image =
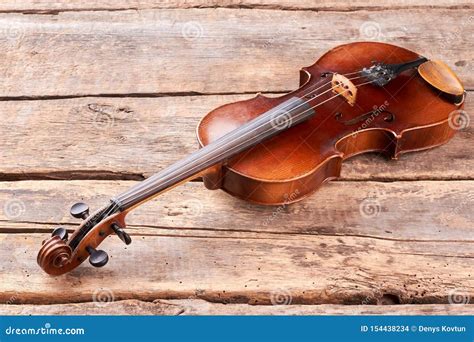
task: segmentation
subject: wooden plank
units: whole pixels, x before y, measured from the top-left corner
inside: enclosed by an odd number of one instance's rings
[[[339,182],[326,185],[315,194],[300,202],[292,205],[273,207],[254,205],[234,198],[221,191],[206,190],[200,183],[189,183],[167,193],[133,211],[126,219],[132,234],[140,234],[207,237],[211,234],[232,234],[237,237],[241,234],[266,232],[278,238],[283,234],[350,236],[385,239],[396,242],[415,241],[435,242],[449,241],[474,242],[472,233],[474,217],[472,209],[474,198],[474,181],[385,182]],[[76,181],[23,181],[23,182],[0,182],[0,232],[41,232],[45,235],[56,225],[64,225],[73,228],[79,221],[69,216],[69,207],[78,200],[86,201],[93,210],[105,204],[108,199],[131,186],[134,182]]]
[[[277,305],[267,306],[259,305],[210,303],[202,300],[188,299],[184,300],[159,300],[152,302],[147,302],[136,300],[126,300],[110,302],[105,304],[95,302],[45,305],[0,305],[0,314],[5,315],[120,315],[126,314],[133,315],[472,315],[474,311],[474,305],[422,305],[331,305]]]
[[[316,2],[309,0],[305,0],[296,2],[291,0],[179,0],[166,1],[160,0],[108,0],[104,1],[60,0],[43,0],[39,1],[35,0],[30,0],[18,2],[11,0],[4,0],[0,5],[0,11],[19,11],[31,13],[35,13],[78,10],[109,10],[132,9],[175,8],[216,8],[220,7],[235,8],[258,8],[292,10],[337,10],[346,11],[362,9],[411,8],[435,7],[450,8],[469,8],[473,4],[469,1],[455,0],[439,0],[428,5],[425,1],[419,0],[407,0],[395,2],[388,0],[384,0],[375,2],[366,0],[359,0],[348,3],[344,1],[336,0],[325,0]]]
[[[203,115],[220,105],[249,98],[254,95],[214,95],[208,96],[159,97],[155,98],[98,98],[92,97],[69,99],[26,101],[2,101],[0,108],[0,117],[9,119],[0,120],[0,160],[0,180],[37,179],[51,178],[56,179],[141,179],[152,174],[194,151],[197,147],[195,128]],[[342,169],[342,179],[355,180],[474,179],[474,153],[472,139],[474,130],[471,124],[446,145],[427,151],[404,155],[397,161],[390,161],[374,154],[359,156],[345,162]],[[474,122],[474,103],[471,99],[474,94],[470,92],[467,99],[466,112],[470,114],[469,119]]]
[[[0,98],[73,96],[119,94],[236,93],[261,91],[272,92],[291,90],[297,88],[299,68],[311,64],[327,50],[347,42],[374,39],[398,44],[428,56],[443,60],[451,66],[468,87],[474,86],[474,76],[469,68],[473,63],[474,50],[465,47],[472,45],[472,37],[463,33],[472,29],[471,10],[467,9],[414,9],[375,11],[357,11],[348,16],[345,12],[325,11],[279,11],[236,9],[166,9],[162,10],[124,11],[61,12],[57,15],[0,14],[0,74],[2,78],[0,85]]]
[[[110,302],[105,304],[97,302],[63,304],[49,305],[24,305],[6,304],[0,305],[0,314],[3,315],[178,315],[183,313],[184,307],[177,304],[161,302],[154,303],[135,300],[121,300],[123,301]],[[200,308],[191,307],[196,310]]]
[[[137,299],[147,301],[158,299],[184,299],[192,297],[213,302],[262,304],[281,303],[304,304],[373,304],[384,302],[407,304],[446,304],[453,301],[467,303],[474,295],[474,278],[471,273],[474,268],[474,243],[464,241],[451,242],[441,241],[394,241],[364,237],[332,236],[253,234],[228,235],[224,232],[210,232],[208,236],[182,237],[148,235],[135,237],[132,246],[125,246],[118,238],[110,237],[101,247],[109,253],[110,263],[100,271],[86,264],[62,277],[50,277],[43,273],[34,262],[38,248],[45,234],[0,234],[0,257],[2,261],[2,281],[0,285],[0,303],[51,304],[108,300]]]

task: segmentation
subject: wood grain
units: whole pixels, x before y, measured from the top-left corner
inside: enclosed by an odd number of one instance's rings
[[[474,305],[429,305],[425,304],[415,305],[307,305],[285,305],[261,306],[242,304],[227,304],[213,303],[195,299],[186,299],[184,300],[159,300],[152,302],[147,302],[136,300],[129,300],[117,301],[103,304],[94,302],[45,305],[17,305],[13,304],[7,305],[0,305],[0,314],[7,315],[80,315],[84,314],[91,315],[121,315],[125,314],[136,315],[472,315],[474,311]]]
[[[43,179],[143,179],[194,151],[198,147],[195,131],[197,124],[204,114],[221,105],[251,97],[254,95],[214,95],[210,96],[193,96],[146,98],[96,98],[92,97],[69,99],[24,101],[4,101],[0,107],[0,117],[5,117],[0,122],[0,158],[0,180]],[[446,145],[427,151],[404,155],[397,161],[390,161],[383,157],[372,154],[359,156],[345,162],[342,169],[342,180],[384,180],[457,179],[474,179],[474,147],[471,142],[473,137],[474,105],[471,99],[474,94],[469,92],[465,110],[472,125],[458,132],[457,136]]]
[[[272,234],[276,238],[283,238],[287,235],[315,235],[348,236],[383,239],[401,243],[408,241],[443,242],[473,242],[473,221],[474,181],[420,181],[416,182],[344,182],[330,183],[308,198],[292,205],[271,207],[254,205],[234,198],[221,191],[207,191],[201,183],[188,183],[157,198],[133,211],[126,219],[129,233],[185,237],[192,236],[208,237],[213,234],[232,234],[236,237],[241,235],[264,233]],[[85,201],[94,210],[102,206],[114,195],[131,186],[135,182],[81,181],[21,181],[23,182],[0,182],[0,233],[41,232],[45,235],[57,225],[75,228],[79,221],[69,216],[69,206],[78,201]]]
[[[201,298],[212,302],[266,304],[281,295],[295,304],[371,304],[389,301],[396,303],[448,303],[453,294],[461,292],[461,299],[474,296],[472,220],[473,181],[372,183],[340,182],[328,186],[311,199],[293,206],[272,208],[250,206],[223,193],[204,190],[201,184],[191,183],[137,209],[129,219],[133,243],[127,247],[117,238],[111,237],[101,246],[110,253],[111,261],[104,269],[98,270],[86,264],[66,276],[54,278],[44,274],[34,262],[39,245],[56,222],[72,228],[76,221],[68,218],[67,209],[74,200],[84,199],[93,206],[106,200],[111,189],[125,188],[133,182],[79,181],[26,181],[1,183],[0,193],[3,212],[0,221],[0,238],[3,280],[0,286],[1,302],[48,304],[90,301],[95,292],[116,299],[139,299],[143,300]],[[380,209],[376,217],[363,216],[359,209],[380,204]]]
[[[109,264],[99,271],[86,263],[64,276],[52,277],[41,271],[34,261],[44,234],[0,234],[0,256],[3,268],[0,289],[0,302],[19,304],[46,304],[90,301],[94,298],[135,299],[145,300],[198,298],[213,302],[263,304],[282,301],[297,304],[373,304],[385,301],[404,304],[436,303],[447,304],[455,298],[472,298],[474,294],[474,279],[472,272],[474,265],[474,244],[470,241],[399,241],[349,236],[279,235],[262,233],[233,235],[222,232],[210,232],[205,236],[177,236],[135,235],[131,246],[126,246],[117,238],[110,237],[101,245],[110,255]]]
[[[333,10],[348,11],[362,9],[413,8],[435,7],[450,8],[468,8],[473,4],[468,1],[456,0],[449,0],[437,1],[428,5],[425,1],[420,0],[400,1],[396,3],[389,0],[384,0],[375,2],[366,0],[359,0],[348,3],[344,1],[336,0],[325,0],[316,2],[309,0],[298,1],[284,0],[180,0],[165,1],[161,0],[105,0],[107,1],[56,0],[52,1],[48,0],[36,1],[30,0],[18,2],[11,0],[4,0],[0,5],[0,11],[20,11],[30,13],[44,13],[60,11],[85,10],[110,10],[133,9],[172,8],[179,8],[183,9],[196,8],[216,8],[220,7],[235,8],[258,8],[273,9],[296,10]]]
[[[122,11],[63,12],[56,15],[27,15],[11,13],[0,14],[0,73],[2,80],[0,87],[0,97],[7,98],[130,94],[153,95],[162,94],[270,92],[292,90],[298,86],[298,69],[311,64],[327,50],[344,43],[371,39],[395,43],[424,55],[445,61],[458,75],[468,88],[474,86],[474,77],[471,72],[474,51],[465,47],[472,44],[472,37],[463,33],[472,29],[471,10],[431,9],[428,14],[424,9],[412,9],[373,11],[358,11],[350,14],[330,11],[279,11],[236,9],[162,9],[164,10]]]
[[[474,190],[472,124],[445,146],[425,152],[406,155],[397,162],[366,154],[344,163],[342,181],[333,182],[300,204],[272,208],[250,205],[218,191],[208,191],[198,182],[187,184],[134,211],[127,220],[134,243],[128,247],[112,235],[102,246],[112,258],[106,267],[97,271],[86,263],[72,273],[55,279],[44,274],[34,261],[41,242],[58,223],[72,229],[79,223],[67,215],[70,204],[82,199],[95,208],[112,196],[197,148],[194,130],[199,119],[216,106],[252,96],[257,91],[277,94],[297,87],[299,67],[309,65],[330,48],[349,41],[372,40],[391,42],[448,63],[468,88],[474,89],[472,37],[472,3],[460,0],[429,3],[422,1],[338,1],[241,0],[211,1],[192,0],[20,1],[5,0],[0,5],[0,118],[0,275],[0,314],[146,314],[150,315],[247,314],[473,314],[473,305],[449,305],[452,301],[474,302],[473,194]],[[467,111],[472,122],[473,103],[468,95]],[[286,305],[267,305],[283,301]],[[103,299],[112,303],[94,303]]]
[[[135,300],[124,300],[108,303],[102,303],[94,302],[47,305],[24,305],[6,304],[0,305],[0,314],[5,315],[95,315],[178,315],[183,313],[185,305],[161,302],[154,303]],[[199,304],[196,303],[194,306],[186,306],[195,310],[199,310]]]

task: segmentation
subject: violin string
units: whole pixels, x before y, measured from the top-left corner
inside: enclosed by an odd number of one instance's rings
[[[324,104],[325,103],[334,99],[346,92],[350,90],[348,89],[342,92],[335,95],[319,103],[313,107],[298,114],[293,117],[289,117],[285,122],[285,124],[294,120],[303,115],[307,112]],[[119,206],[123,204],[123,205],[127,205],[128,203],[127,201],[132,198],[132,200],[134,196],[142,191],[142,189],[137,189],[129,194],[125,192],[125,197],[118,201],[120,203]],[[258,138],[273,129],[271,128],[267,130],[254,137],[253,139]],[[154,189],[150,186],[147,187],[145,192],[141,193],[141,195],[146,195],[149,191]],[[206,163],[204,162],[188,170],[191,171],[195,169],[199,169],[199,168]],[[364,83],[356,85],[356,87],[362,86],[373,82],[374,81],[369,81]],[[242,145],[240,144],[231,148],[232,151]],[[227,150],[215,157],[219,157],[230,150]],[[169,182],[175,180],[179,175],[170,179]],[[161,180],[162,179],[156,180],[154,182]]]
[[[120,200],[113,198],[112,201],[112,205],[104,212],[103,217],[107,217],[112,214],[130,199],[142,191],[143,187],[135,189],[130,193],[126,192],[121,195],[126,195]],[[308,110],[312,110],[317,107],[341,95],[343,93],[339,93],[334,96],[299,114],[298,114],[293,118],[289,117],[287,121],[293,120],[305,114]],[[330,81],[314,89],[319,83],[313,86],[313,90],[302,95],[303,98],[320,89],[332,82]],[[332,86],[331,88],[325,91],[317,96],[312,98],[311,100],[321,96],[331,90],[332,90]],[[255,137],[253,138],[256,139],[272,129],[268,129]],[[297,106],[293,110],[298,108],[309,102],[308,100]],[[344,74],[344,76],[360,73],[360,71],[352,72],[353,73]],[[205,163],[201,163],[193,168],[198,168]],[[356,87],[370,83],[372,82],[367,82],[362,84],[357,85]],[[161,178],[154,181],[154,183],[164,178],[165,176]],[[362,78],[360,77],[354,77],[349,80],[355,79]],[[241,144],[233,147],[232,149],[238,148]],[[178,176],[174,176],[170,181],[174,180]],[[264,125],[262,125],[254,129],[256,130]],[[217,156],[219,156],[223,154],[228,151],[226,151]],[[223,146],[219,146],[220,149]],[[150,187],[147,188],[150,190]],[[286,121],[285,124],[286,127]]]
[[[130,203],[127,201],[131,198],[134,199],[137,194],[141,195],[145,195],[147,197],[153,195],[152,191],[154,188],[153,184],[147,185],[144,192],[142,188],[138,190],[120,200],[121,204],[126,206]],[[340,93],[322,102],[313,108],[315,108],[341,95],[343,93]],[[200,164],[195,166],[187,171],[192,171],[194,170],[198,171],[200,167],[206,163],[206,162]],[[297,115],[293,118],[286,120],[287,122],[296,118],[306,113],[309,110],[307,110]],[[273,129],[269,128],[271,129],[265,131],[253,138],[254,139],[258,139],[259,136],[263,135]],[[177,175],[168,180],[168,182],[171,182],[179,177],[179,175]],[[215,157],[218,157],[228,152],[230,150],[226,150],[220,154]],[[234,150],[243,144],[240,144],[235,146],[230,149],[231,150]],[[371,84],[372,82],[366,82]],[[358,86],[365,85],[362,84]]]
[[[116,198],[119,202],[123,202],[128,200],[132,196],[138,193],[144,188],[149,188],[150,185],[141,183],[139,186],[133,189],[130,189],[126,192],[117,197],[121,197],[120,200]],[[309,100],[304,102],[293,108],[290,110],[295,110],[302,106],[334,89],[332,87],[314,97]],[[310,95],[316,91],[324,87],[332,82],[330,81],[314,89],[319,83],[315,85],[311,91],[305,93],[300,97],[306,97]],[[152,181],[151,181],[150,177],[148,180],[152,182],[152,184],[160,181],[168,175],[163,175],[162,177]],[[254,130],[244,133],[248,134],[262,127],[269,122],[265,121],[263,124],[257,127]],[[363,76],[359,76],[348,79],[353,80],[364,77]],[[229,141],[228,144],[225,144],[218,147],[219,149],[224,147],[233,141]],[[237,129],[233,131],[235,132],[230,132],[230,134],[234,133],[234,135],[238,134]],[[282,110],[288,108],[289,104],[281,109]],[[360,71],[349,73],[354,74],[360,73]],[[179,165],[174,164],[173,166],[178,167]],[[269,114],[268,112],[267,115],[263,114],[263,116],[268,116]],[[201,158],[208,156],[204,155],[199,158]],[[271,109],[268,111],[271,112]],[[239,147],[240,145],[235,146]]]
[[[152,185],[158,183],[168,176],[170,174],[165,174],[159,178],[159,177],[151,182],[151,184],[145,184],[142,182],[139,186],[124,193],[119,195],[120,199],[117,198],[113,199],[117,201],[121,204],[127,205],[127,201],[132,197],[140,193],[144,189],[149,190],[154,186]],[[332,87],[315,97],[310,100],[312,100],[324,94],[333,89]],[[294,120],[307,112],[307,110],[297,115],[294,118],[290,118],[290,120]],[[250,133],[262,127],[263,125],[268,123],[268,121],[253,130],[245,133],[246,134]],[[311,101],[306,101],[291,110],[296,109]],[[263,134],[267,133],[270,129],[260,134],[253,138],[253,139],[257,138]],[[198,165],[191,169],[192,170],[203,165],[205,162]],[[326,102],[327,100],[323,102],[310,109],[311,110]],[[241,146],[243,144],[240,144],[233,147],[232,149],[234,149]],[[220,149],[226,146],[227,144],[225,144],[218,147]],[[172,181],[178,177],[176,176],[167,181]],[[329,82],[318,88],[319,89],[332,82]],[[307,96],[313,92],[306,93],[303,97]],[[336,97],[343,93],[341,93],[329,99],[330,100]],[[216,157],[220,156],[229,150],[225,150],[225,151]],[[202,158],[208,155],[204,155],[199,157]],[[353,79],[362,78],[360,77],[355,77]],[[231,140],[228,144],[232,143]],[[349,89],[343,92],[349,91]],[[364,85],[363,83],[359,85]],[[214,153],[215,151],[210,152]]]
[[[109,209],[104,212],[104,216],[107,217],[121,207],[123,203],[122,201],[126,201],[133,197],[141,192],[144,187],[150,188],[150,186],[146,185],[142,182],[138,188],[128,191],[118,196],[118,197],[125,196],[121,201],[116,198],[112,198],[112,205]],[[317,83],[308,89],[309,91],[301,96],[304,98],[308,96],[314,92],[324,87],[333,81],[329,81],[319,87],[319,83]],[[309,109],[311,110],[326,102],[335,98],[343,93],[340,93]],[[310,99],[313,100],[321,96],[334,88],[333,87],[316,96]],[[310,102],[311,101],[307,100],[300,104],[296,107],[292,109],[292,111]],[[361,71],[357,71],[341,75],[346,76],[362,73]],[[288,121],[292,120],[304,114],[309,110],[305,110],[305,111],[297,115],[293,118],[289,118]],[[270,130],[268,130],[254,137],[254,139],[264,134]],[[154,180],[152,184],[157,182],[167,176],[165,175],[160,179]],[[349,80],[358,79],[364,76],[350,78]],[[284,107],[281,110],[287,109],[289,105]],[[195,166],[195,168],[200,166],[204,164],[203,162],[202,164]],[[256,130],[264,125],[262,125],[254,129]],[[237,145],[233,149],[238,147],[241,145]],[[170,180],[170,181],[174,180],[175,177]],[[361,86],[365,84],[363,84],[357,86]],[[372,82],[367,82],[366,84]],[[271,109],[268,111],[271,112]],[[266,116],[265,114],[262,116]],[[234,132],[238,130],[236,129]]]
[[[319,82],[308,89],[310,90],[301,97],[309,96],[309,95],[331,83],[331,81],[322,84],[321,86]],[[128,194],[132,195],[136,192],[140,191],[143,187],[148,186],[142,183],[136,187],[135,187],[118,196],[125,196]],[[272,110],[276,110],[273,108],[261,115],[261,122],[265,118],[271,114]],[[227,138],[230,139],[231,137],[239,134],[238,129],[229,132]],[[184,164],[186,160],[181,160],[171,166],[177,168]],[[312,100],[318,97],[331,90],[331,88],[326,91],[320,94],[319,93],[317,97],[313,97]],[[303,105],[310,101],[306,101],[301,104],[295,108],[293,110],[298,108]],[[282,110],[286,109],[290,104],[281,109]],[[150,182],[154,175],[147,180]],[[254,129],[258,129],[262,126],[258,126]],[[358,73],[360,71],[351,73],[351,74]],[[263,124],[268,123],[265,120]],[[251,133],[250,131],[246,133]],[[226,145],[220,146],[222,147]],[[158,181],[159,179],[155,180]],[[357,78],[352,78],[355,79]]]

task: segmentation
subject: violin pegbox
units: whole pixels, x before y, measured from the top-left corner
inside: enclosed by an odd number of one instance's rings
[[[334,73],[331,81],[331,85],[333,92],[345,98],[349,105],[354,106],[355,102],[356,102],[357,88],[348,78],[338,73]]]
[[[95,267],[102,267],[106,265],[109,260],[108,254],[104,251],[97,248],[107,236],[115,234],[127,245],[131,244],[132,239],[125,231],[125,219],[126,211],[119,211],[117,203],[111,201],[108,205],[103,207],[89,215],[89,208],[85,203],[79,202],[72,206],[70,212],[73,217],[83,219],[79,227],[70,237],[66,229],[62,227],[56,228],[49,239],[45,240],[38,254],[37,261],[40,267],[47,273],[51,275],[60,275],[70,271],[88,259],[91,265]]]

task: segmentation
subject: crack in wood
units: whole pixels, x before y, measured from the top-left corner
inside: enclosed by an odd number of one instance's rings
[[[402,10],[429,9],[452,10],[462,10],[474,8],[474,6],[468,4],[460,5],[402,5],[380,6],[350,6],[343,7],[331,6],[295,6],[268,4],[214,4],[210,5],[206,4],[190,4],[182,6],[143,6],[139,7],[135,6],[111,8],[103,7],[64,8],[50,9],[47,8],[41,9],[28,8],[15,10],[0,10],[0,13],[6,13],[29,15],[57,15],[64,12],[111,12],[130,11],[153,10],[167,9],[184,10],[194,9],[195,10],[222,9],[255,9],[260,10],[283,11],[336,12],[345,12],[343,13],[364,11],[371,12],[379,11]]]
[[[474,256],[453,255],[440,254],[422,253],[409,253],[397,252],[393,252],[393,254],[403,255],[407,255],[426,256],[440,257],[447,258],[457,258],[474,259]],[[461,241],[464,242],[474,242],[474,241]]]
[[[425,239],[401,239],[359,234],[346,234],[310,233],[303,232],[297,233],[270,231],[245,230],[241,229],[223,229],[188,227],[171,227],[144,225],[127,225],[129,235],[139,237],[153,236],[160,237],[216,239],[235,239],[240,240],[244,239],[251,240],[281,240],[281,238],[260,236],[255,237],[247,236],[227,236],[205,235],[186,235],[158,233],[144,233],[134,232],[134,229],[140,229],[140,227],[155,229],[187,231],[197,231],[212,232],[216,234],[235,233],[246,233],[258,235],[270,235],[283,236],[287,238],[291,237],[297,239],[302,236],[313,237],[319,236],[330,237],[348,237],[396,242],[421,243],[474,243],[474,240],[447,240]],[[0,234],[21,234],[28,233],[41,234],[51,232],[51,229],[45,228],[4,228],[0,227]],[[69,223],[35,222],[23,221],[15,221],[15,223],[42,224],[68,226],[74,229],[78,225]],[[0,219],[0,223],[7,223],[11,221]],[[432,256],[438,256],[436,253]],[[422,255],[430,255],[428,254],[419,254]]]
[[[202,96],[215,96],[238,95],[255,95],[256,93],[267,94],[285,94],[291,91],[289,90],[268,90],[264,91],[254,90],[255,91],[235,92],[200,92],[196,91],[174,92],[170,92],[148,93],[144,92],[138,93],[113,93],[91,94],[60,95],[23,96],[0,96],[0,102],[17,101],[30,101],[53,100],[71,99],[91,97],[92,98],[150,98],[173,97]]]

